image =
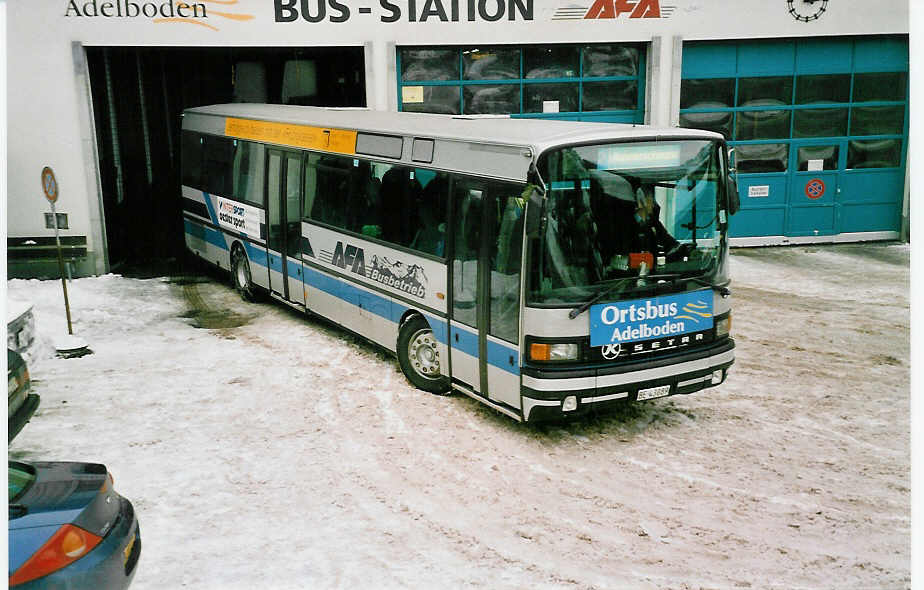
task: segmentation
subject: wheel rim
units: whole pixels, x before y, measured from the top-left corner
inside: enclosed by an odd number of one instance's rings
[[[427,329],[416,332],[411,339],[408,346],[408,357],[415,372],[427,379],[434,379],[439,377],[440,371],[439,353],[431,330]]]
[[[236,275],[239,287],[243,289],[247,287],[249,280],[246,264],[238,257],[236,268]]]

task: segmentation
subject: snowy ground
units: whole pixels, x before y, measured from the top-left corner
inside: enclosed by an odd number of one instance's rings
[[[613,416],[540,427],[521,425],[460,395],[439,398],[409,387],[393,359],[321,322],[306,319],[277,304],[245,304],[226,285],[207,278],[137,280],[114,276],[75,280],[69,286],[76,332],[88,341],[95,354],[78,359],[39,358],[30,369],[43,400],[37,414],[10,447],[11,458],[103,461],[115,475],[116,489],[132,500],[141,518],[143,550],[133,589],[233,588],[902,588],[910,585],[909,335],[909,247],[902,244],[739,250],[733,254],[734,326],[738,357],[727,382],[715,390],[628,406]],[[39,333],[64,332],[59,281],[8,281],[9,297],[34,301]]]

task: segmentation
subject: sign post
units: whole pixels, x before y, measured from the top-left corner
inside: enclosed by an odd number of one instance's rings
[[[50,202],[52,215],[54,222],[55,235],[57,254],[63,290],[68,330],[68,335],[73,335],[71,318],[63,258],[61,248],[58,224],[55,206],[59,194],[58,185],[55,176],[51,168],[47,166],[43,168],[41,176],[42,182],[42,186],[46,199]]]

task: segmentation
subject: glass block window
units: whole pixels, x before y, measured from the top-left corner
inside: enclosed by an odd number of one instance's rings
[[[862,40],[842,38],[831,42],[839,51],[818,51],[817,45],[782,40],[774,44],[746,43],[692,43],[689,51],[685,45],[681,86],[679,126],[720,132],[735,148],[736,164],[740,172],[788,172],[790,167],[803,168],[808,159],[824,160],[826,170],[837,164],[844,151],[833,149],[822,157],[810,157],[802,146],[794,152],[791,143],[795,140],[812,139],[847,140],[846,168],[898,167],[902,165],[902,152],[906,149],[908,84],[907,60],[884,56],[871,57]],[[778,49],[789,46],[789,54]]]
[[[585,44],[576,45],[445,47],[402,47],[398,49],[398,87],[399,111],[453,114],[505,114],[554,118],[564,114],[568,118],[641,123],[644,119],[645,48],[643,44]]]

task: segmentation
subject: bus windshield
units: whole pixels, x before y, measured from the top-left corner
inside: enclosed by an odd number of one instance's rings
[[[614,143],[574,146],[546,152],[539,163],[547,185],[547,224],[530,258],[529,304],[574,304],[588,300],[606,289],[611,300],[636,296],[638,281],[624,279],[635,277],[688,277],[710,282],[723,270],[727,221],[725,205],[725,176],[720,143],[708,140],[679,140]]]

